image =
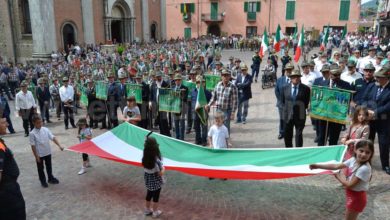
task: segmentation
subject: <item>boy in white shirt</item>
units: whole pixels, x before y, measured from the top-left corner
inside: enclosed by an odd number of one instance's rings
[[[51,151],[50,140],[54,142],[60,149],[62,152],[64,149],[60,144],[55,136],[51,132],[48,128],[42,126],[42,119],[38,114],[34,114],[32,120],[34,125],[34,129],[30,133],[30,144],[32,148],[33,154],[36,160],[39,177],[42,187],[47,188],[48,186],[46,181],[46,177],[44,171],[44,164],[45,164],[48,177],[48,182],[52,184],[57,184],[60,182],[55,178],[52,173],[51,158]]]
[[[227,148],[229,145],[229,133],[227,127],[223,124],[224,118],[224,114],[221,112],[217,112],[215,116],[215,124],[210,127],[208,134],[209,145],[211,148],[218,149]]]

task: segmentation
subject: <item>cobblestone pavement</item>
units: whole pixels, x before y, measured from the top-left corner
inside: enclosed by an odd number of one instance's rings
[[[160,200],[160,206],[163,211],[162,219],[298,219],[342,219],[345,210],[344,191],[334,177],[328,175],[267,181],[211,180],[170,171],[167,172],[168,182],[163,188]],[[22,121],[18,118],[12,118],[17,134],[5,136],[6,142],[14,152],[21,171],[19,181],[25,199],[28,219],[67,219],[71,220],[80,219],[150,219],[143,216],[145,192],[143,178],[143,169],[110,161],[95,157],[91,157],[92,166],[85,175],[76,175],[81,165],[81,155],[67,151],[61,152],[53,145],[53,173],[60,181],[60,185],[51,185],[46,189],[42,188],[38,179],[35,162],[28,144],[28,139],[23,137]],[[253,83],[252,88],[254,97],[250,102],[248,124],[232,124],[232,142],[235,147],[284,147],[283,140],[277,140],[277,133],[278,120],[273,89],[262,90],[259,83]],[[373,166],[374,170],[367,207],[360,219],[390,219],[390,176],[384,174],[380,169],[378,153],[376,153]],[[64,130],[63,121],[57,122],[47,125],[59,139],[63,146],[70,146],[77,143],[76,134],[76,129]],[[308,119],[304,132],[304,146],[313,146],[314,132]],[[238,56],[249,65],[253,52],[224,51],[223,55],[225,59],[231,55]],[[193,134],[186,137],[187,141],[193,141]],[[94,135],[102,134],[102,130],[95,130]],[[80,117],[84,114],[80,113],[75,117]]]

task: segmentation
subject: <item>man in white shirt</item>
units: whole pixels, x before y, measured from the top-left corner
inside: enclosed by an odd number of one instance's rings
[[[59,90],[62,107],[64,113],[64,117],[65,129],[68,129],[68,124],[70,118],[70,122],[73,128],[76,128],[74,121],[73,111],[74,91],[73,87],[69,85],[68,86],[69,80],[67,77],[64,77],[63,80],[63,86],[61,86]]]
[[[370,47],[369,50],[369,55],[363,58],[362,59],[360,63],[359,69],[364,69],[366,65],[370,63],[375,64],[376,60],[375,55],[376,55],[376,51],[375,47]]]
[[[360,73],[356,72],[356,64],[353,60],[349,60],[347,64],[348,71],[341,74],[341,80],[348,82],[349,84],[354,85],[355,81],[360,78],[362,78],[362,75]]]
[[[18,114],[22,119],[23,121],[23,127],[25,131],[25,137],[29,136],[29,131],[32,130],[34,127],[32,121],[32,116],[36,111],[36,103],[32,93],[30,93],[32,92],[27,90],[27,86],[26,82],[22,82],[21,85],[21,91],[20,91],[16,94],[15,103],[15,107]],[[30,130],[29,130],[29,126],[30,126]]]
[[[302,72],[301,83],[307,86],[311,87],[313,85],[314,81],[316,78],[315,74],[311,72],[310,71],[309,63],[308,63],[305,61],[303,61],[301,65],[302,68]]]
[[[309,65],[310,73],[316,77],[314,78],[318,78],[323,76],[322,75],[320,71],[318,71],[315,69],[316,65],[315,61],[313,60],[311,61],[310,61]]]

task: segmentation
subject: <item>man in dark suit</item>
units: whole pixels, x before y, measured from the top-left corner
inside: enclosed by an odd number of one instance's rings
[[[342,124],[320,120],[319,121],[318,127],[319,129],[318,146],[324,146],[329,138],[329,145],[336,145],[338,144],[338,140],[342,129],[343,124]],[[320,86],[328,87],[333,88],[337,88],[347,90],[351,90],[352,92],[352,88],[351,85],[347,82],[340,79],[341,71],[342,71],[337,64],[332,64],[330,67],[330,78],[321,82]]]
[[[363,70],[364,74],[364,77],[356,80],[355,81],[353,85],[354,89],[356,92],[353,97],[353,101],[357,104],[360,105],[363,101],[364,94],[366,93],[366,89],[368,88],[370,84],[374,84],[375,82],[374,74],[375,70],[374,64],[370,63],[366,65]],[[370,131],[370,135],[371,137],[371,133]]]
[[[249,101],[252,97],[251,85],[253,80],[251,75],[248,74],[248,68],[246,64],[242,63],[240,67],[241,69],[241,74],[238,75],[235,84],[238,90],[238,104],[237,115],[237,119],[236,123],[241,123],[245,124],[247,115],[248,115]]]
[[[313,85],[314,86],[319,86],[323,85],[326,80],[329,80],[330,76],[330,67],[328,64],[324,64],[321,69],[322,77],[319,77],[314,80]],[[313,117],[313,126],[315,127],[316,135],[314,142],[317,143],[318,143],[319,137],[319,126],[321,119],[314,119]]]
[[[89,119],[89,126],[90,126],[94,129],[96,129],[98,126],[98,119],[97,115],[98,113],[95,108],[97,104],[97,102],[95,88],[93,81],[89,79],[87,79],[86,82],[87,83],[86,94],[88,101],[87,112]]]
[[[389,157],[390,141],[390,87],[389,83],[390,79],[390,68],[384,67],[374,74],[378,84],[370,84],[367,88],[365,95],[363,96],[363,100],[362,105],[367,106],[370,116],[373,120],[371,124],[373,124],[376,130],[370,132],[374,132],[374,138],[376,133],[378,133],[378,140],[380,152],[380,157],[382,168],[386,173],[390,175]]]
[[[176,138],[182,140],[184,140],[185,126],[185,122],[186,116],[188,112],[187,107],[188,107],[187,103],[188,95],[188,89],[186,86],[182,85],[182,77],[180,73],[175,75],[174,79],[175,83],[174,87],[171,88],[174,89],[174,90],[180,92],[180,96],[182,101],[181,104],[181,112],[179,113],[173,113],[174,122],[175,126],[175,130]]]
[[[278,139],[280,139],[284,138],[284,125],[283,116],[282,112],[283,112],[281,99],[283,91],[284,86],[285,86],[291,83],[290,82],[289,76],[292,72],[294,68],[293,64],[289,63],[288,63],[285,68],[285,71],[286,75],[281,76],[277,81],[275,88],[275,95],[277,99],[277,103],[276,105],[278,109],[279,115],[279,132]]]
[[[39,86],[38,86],[36,91],[37,97],[38,102],[41,114],[42,121],[44,122],[45,117],[46,118],[46,122],[49,123],[51,123],[49,116],[49,105],[51,97],[49,89],[49,87],[45,85],[45,79],[43,78],[39,78],[38,81]]]
[[[157,80],[153,82],[151,86],[150,101],[153,102],[157,103],[156,106],[158,110],[158,104],[158,94],[159,96],[158,90],[161,88],[169,88],[169,84],[165,81],[162,80],[162,75],[161,71],[157,71],[155,75]],[[168,115],[166,112],[158,111],[158,114],[157,119],[159,123],[160,134],[162,134],[167,136],[171,136],[170,129],[168,125]],[[151,107],[152,105],[148,106]]]
[[[10,116],[11,113],[8,102],[2,93],[1,95],[0,93],[0,118],[5,118],[8,125],[8,129],[11,134],[15,133]]]
[[[118,78],[120,80],[120,84],[118,85],[119,95],[119,106],[121,110],[122,113],[124,108],[127,104],[127,100],[126,85],[127,77],[128,79],[126,72],[120,72]]]
[[[285,148],[293,147],[292,140],[293,136],[293,132],[294,126],[296,131],[295,138],[295,147],[303,147],[303,138],[302,134],[305,126],[306,116],[306,110],[308,107],[310,99],[310,88],[307,86],[301,83],[300,78],[302,76],[298,70],[297,70],[290,74],[291,83],[285,86],[281,95],[281,100],[283,111],[283,117],[285,129],[284,134]]]
[[[120,95],[119,87],[114,80],[115,75],[116,74],[112,73],[107,77],[109,81],[108,88],[107,100],[108,120],[109,123],[108,128],[110,129],[117,126],[118,125],[117,108],[119,107]]]
[[[142,73],[138,73],[134,78],[137,84],[142,86],[142,104],[137,104],[140,110],[141,114],[141,120],[138,125],[143,128],[146,129],[147,129],[148,125],[148,108],[149,98],[150,94],[149,85],[142,81],[142,77],[143,77]]]

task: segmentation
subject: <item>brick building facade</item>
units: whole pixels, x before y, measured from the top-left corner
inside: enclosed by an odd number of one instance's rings
[[[254,0],[178,0],[166,0],[167,23],[167,38],[186,37],[196,37],[208,34],[221,35],[226,35],[239,34],[243,36],[257,35],[262,34],[265,26],[274,33],[279,23],[283,32],[291,33],[294,29],[296,22],[300,28],[302,24],[308,29],[312,29],[320,31],[329,23],[331,27],[338,28],[342,28],[346,23],[348,27],[348,31],[356,31],[360,13],[360,0]]]
[[[165,11],[162,12],[165,7],[165,0],[0,0],[0,55],[3,59],[18,62],[24,62],[31,59],[43,59],[48,57],[52,51],[61,50],[74,43],[87,44],[119,42],[146,41],[153,39],[158,40],[164,38],[165,34],[165,23],[161,14],[165,15]]]

